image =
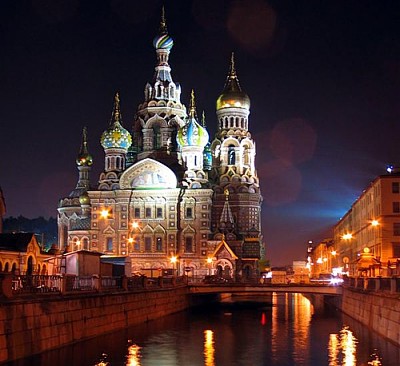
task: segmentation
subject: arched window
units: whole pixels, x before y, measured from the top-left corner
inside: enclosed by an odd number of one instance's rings
[[[162,238],[160,237],[156,237],[156,251],[162,251]]]
[[[235,165],[235,147],[232,145],[231,144],[228,148],[228,165]]]
[[[153,149],[159,149],[161,146],[161,133],[160,128],[159,126],[155,126],[153,129]]]
[[[185,238],[185,252],[189,252],[187,253],[193,252],[193,237],[190,236]]]

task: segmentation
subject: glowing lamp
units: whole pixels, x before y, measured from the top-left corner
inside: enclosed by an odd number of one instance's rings
[[[380,223],[376,220],[372,220],[371,223],[372,226],[378,226],[379,224]]]
[[[105,219],[108,218],[109,214],[108,210],[104,209],[105,210],[102,210],[100,214],[101,214],[101,217]]]

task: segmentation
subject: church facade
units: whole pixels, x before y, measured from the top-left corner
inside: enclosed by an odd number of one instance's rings
[[[181,86],[172,79],[169,56],[174,42],[168,33],[164,16],[162,16],[160,30],[153,42],[157,57],[154,78],[145,85],[144,101],[139,105],[131,128],[124,128],[120,108],[120,96],[116,93],[110,122],[101,137],[101,144],[105,152],[104,169],[94,187],[88,178],[93,161],[88,149],[86,127],[83,131],[81,147],[76,161],[79,174],[77,185],[68,196],[61,199],[58,208],[59,247],[61,251],[89,250],[111,255],[131,258],[132,273],[152,270],[178,274],[200,275],[213,274],[231,278],[256,277],[258,270],[258,262],[264,251],[261,230],[261,207],[262,199],[255,163],[256,147],[249,131],[250,100],[240,87],[232,54],[228,76],[223,90],[216,103],[218,126],[216,135],[211,139],[206,128],[204,114],[199,120],[192,90],[188,109],[181,101]]]

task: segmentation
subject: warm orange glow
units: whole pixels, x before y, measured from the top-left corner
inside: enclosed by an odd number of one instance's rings
[[[207,263],[210,264],[212,263],[212,258],[210,257],[207,258]]]
[[[170,259],[170,261],[173,265],[174,264],[177,262],[177,257],[176,256],[172,256]]]
[[[329,365],[336,366],[342,365],[345,366],[356,366],[357,364],[356,360],[357,340],[354,336],[352,332],[349,328],[345,326],[340,332],[340,334],[330,334],[329,342],[328,346],[329,358]]]
[[[135,240],[133,238],[129,238],[128,241],[130,243],[131,243]]]
[[[104,219],[108,218],[109,214],[109,211],[105,209],[103,209],[100,214],[103,219],[104,217]]]
[[[132,344],[128,349],[128,354],[127,359],[126,366],[139,366],[141,365],[140,360],[141,357],[140,352],[141,347],[135,344]]]
[[[135,229],[139,228],[139,223],[135,221],[133,221],[132,224],[132,228]]]
[[[372,226],[378,226],[379,224],[380,223],[376,220],[372,220],[371,223]]]
[[[348,234],[344,234],[342,237],[342,239],[347,240],[349,240],[353,238],[353,235],[350,233],[346,233]]]
[[[215,358],[214,333],[212,330],[205,330],[204,333],[204,353],[205,361],[204,365],[207,366],[215,366]]]
[[[331,253],[332,256],[336,256],[337,253],[334,249]]]

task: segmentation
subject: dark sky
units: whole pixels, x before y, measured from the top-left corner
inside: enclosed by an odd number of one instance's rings
[[[205,109],[208,127],[212,134],[216,129],[215,101],[224,86],[231,51],[235,51],[238,77],[252,102],[249,126],[257,145],[256,161],[263,195],[263,230],[268,256],[274,265],[290,263],[292,259],[304,259],[307,240],[322,240],[374,177],[385,172],[385,164],[400,162],[400,1],[394,1],[264,0],[171,0],[164,1],[169,33],[175,42],[170,58],[173,78],[182,84],[182,100],[187,106],[191,88],[196,90],[198,112]],[[0,184],[5,194],[8,216],[56,216],[57,200],[71,191],[78,180],[75,159],[79,149],[82,127],[88,126],[89,149],[95,160],[91,178],[95,183],[104,164],[104,155],[99,140],[109,121],[115,91],[119,91],[125,127],[130,128],[137,105],[142,101],[145,83],[152,78],[156,57],[151,41],[158,30],[162,2],[157,0],[0,0]]]

